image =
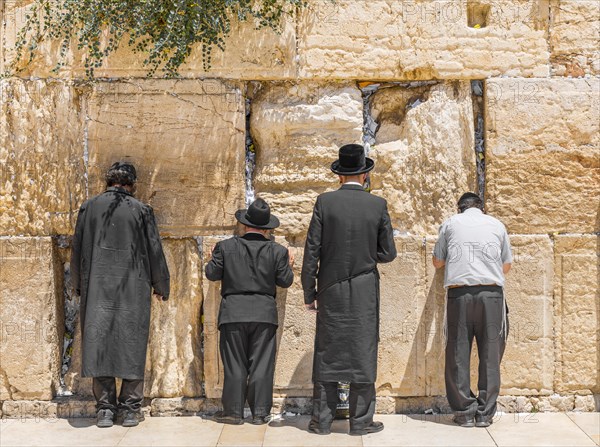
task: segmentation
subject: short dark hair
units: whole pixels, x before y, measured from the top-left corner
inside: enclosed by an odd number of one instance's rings
[[[125,162],[115,162],[108,170],[106,174],[106,183],[108,187],[118,184],[124,186],[132,186],[136,183],[137,179],[136,170],[133,164]]]
[[[483,211],[483,202],[481,198],[476,194],[471,192],[467,192],[462,195],[458,201],[458,207],[461,213],[467,209],[472,208],[477,208]]]

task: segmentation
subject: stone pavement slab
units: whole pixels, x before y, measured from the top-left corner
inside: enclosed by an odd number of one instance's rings
[[[102,429],[95,426],[95,419],[47,419],[41,418],[39,419],[16,419],[0,432],[0,446],[7,446],[116,446],[130,429],[119,426],[115,426],[109,429]]]
[[[198,417],[149,417],[137,427],[130,429],[120,442],[116,445],[123,446],[216,446],[219,438],[223,429],[223,425],[215,422]]]
[[[334,421],[331,435],[318,435],[307,432],[310,416],[296,416],[279,421],[270,423],[265,434],[263,446],[268,447],[303,446],[309,447],[316,446],[362,446],[362,440],[360,436],[352,436],[348,435],[348,421]]]
[[[307,431],[309,416],[294,416],[274,421],[268,425],[256,426],[246,423],[241,426],[222,425],[200,417],[149,417],[137,427],[127,428],[116,426],[106,429],[96,428],[94,419],[22,419],[0,420],[0,447],[17,446],[209,446],[348,446],[352,447],[393,446],[585,446],[597,446],[600,436],[600,413],[535,413],[531,414],[497,414],[493,425],[487,428],[462,428],[453,424],[450,415],[377,415],[375,419],[384,422],[386,428],[380,433],[359,437],[348,436],[348,421],[335,421],[332,428],[332,434],[327,436],[314,435]]]
[[[600,445],[600,413],[567,413],[568,417],[575,422],[577,426],[581,429],[598,445]]]
[[[529,414],[505,414],[498,418],[488,430],[498,447],[527,446],[563,446],[567,447],[584,446],[596,446],[588,435],[572,420],[564,413],[531,413]]]
[[[494,441],[486,429],[480,428],[464,428],[452,423],[452,415],[376,415],[375,419],[385,423],[385,431],[375,434],[363,436],[363,446],[459,446],[496,447]]]

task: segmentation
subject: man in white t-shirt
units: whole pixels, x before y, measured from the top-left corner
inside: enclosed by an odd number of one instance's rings
[[[458,201],[458,213],[441,224],[438,240],[434,248],[433,263],[436,268],[445,267],[444,285],[447,289],[447,335],[445,377],[447,396],[450,405],[455,414],[454,421],[464,427],[486,427],[490,425],[496,410],[496,402],[500,388],[500,363],[504,352],[508,330],[507,308],[503,291],[505,276],[510,269],[512,261],[510,242],[504,225],[498,220],[483,213],[483,203],[477,194],[467,192]],[[470,357],[473,338],[476,339],[480,361],[479,366],[478,395],[472,392],[470,386]]]

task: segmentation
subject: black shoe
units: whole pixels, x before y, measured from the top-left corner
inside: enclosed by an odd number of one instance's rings
[[[261,425],[269,423],[268,416],[253,416],[250,421],[251,424],[256,425]]]
[[[139,421],[140,422],[146,419],[140,411],[125,410],[123,413],[122,427],[133,427],[139,425]]]
[[[225,424],[238,425],[239,425],[243,424],[243,420],[241,417],[230,415],[226,415],[223,411],[219,411],[214,414],[213,419],[217,422]]]
[[[114,413],[110,410],[106,409],[102,409],[97,412],[97,421],[96,423],[97,427],[103,428],[112,427],[114,422]]]
[[[475,422],[475,426],[478,427],[489,427],[492,423],[492,419],[481,415],[476,415]]]
[[[383,423],[378,421],[375,421],[370,424],[364,428],[360,429],[351,429],[349,433],[350,435],[357,436],[365,435],[382,431],[384,429],[384,425]]]
[[[471,416],[454,416],[453,421],[453,422],[462,427],[470,428],[475,426],[475,419]]]
[[[330,426],[328,427],[319,427],[318,424],[311,420],[309,424],[308,429],[309,432],[321,435],[329,435],[331,432]]]

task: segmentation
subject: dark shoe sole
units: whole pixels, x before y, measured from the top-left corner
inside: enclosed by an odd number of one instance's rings
[[[329,429],[324,429],[312,427],[309,427],[308,430],[311,433],[321,435],[327,435],[331,434],[331,430]]]
[[[261,425],[268,424],[268,421],[264,419],[251,419],[249,422],[250,424],[255,425]]]
[[[491,425],[491,422],[485,421],[479,421],[475,423],[475,427],[479,427],[483,428],[488,427]]]
[[[122,424],[123,427],[134,427],[139,425],[139,421],[137,420],[135,421],[124,421]]]
[[[114,425],[113,421],[98,421],[96,424],[97,427],[102,428],[108,428],[113,426]]]
[[[242,420],[228,419],[214,418],[214,421],[218,423],[226,424],[231,425],[241,425],[245,422]]]
[[[354,436],[361,436],[380,432],[384,430],[384,426],[382,425],[383,426],[366,429],[356,430],[350,430],[349,435]]]

